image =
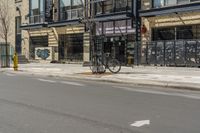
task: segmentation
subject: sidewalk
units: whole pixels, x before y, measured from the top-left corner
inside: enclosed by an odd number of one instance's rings
[[[15,72],[11,69],[4,69],[0,70],[1,71],[6,71],[14,73],[19,73],[32,74],[46,76],[68,77],[72,78],[87,79],[114,82],[126,83],[138,85],[149,85],[153,86],[172,87],[182,89],[200,90],[200,68],[196,68],[174,67],[164,67],[142,66],[134,66],[134,68],[128,67],[122,67],[120,73],[116,74],[112,74],[110,73],[93,75],[90,70],[89,67],[82,67],[82,65],[74,64],[48,64],[36,63],[32,63],[30,64],[26,64],[20,65],[19,71]]]

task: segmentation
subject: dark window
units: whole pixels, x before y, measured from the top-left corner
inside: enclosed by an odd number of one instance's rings
[[[132,7],[132,0],[108,0],[104,1],[100,1],[96,3],[96,14],[100,14],[104,13],[102,14],[117,12],[126,11],[130,11]]]
[[[177,33],[177,37],[175,38],[180,39],[194,39],[194,35],[192,30],[192,26],[180,26],[182,27],[177,27],[176,29]]]
[[[152,31],[152,39],[153,41],[164,40],[175,40],[192,39],[200,39],[200,25],[191,25],[189,26],[181,26],[175,27],[159,28],[153,28]]]
[[[59,57],[60,59],[73,60],[77,60],[82,61],[83,59],[83,34],[70,34],[68,35],[59,35]]]
[[[172,28],[156,28],[152,29],[152,37],[153,41],[162,40],[174,40],[175,38],[175,30],[172,26]]]

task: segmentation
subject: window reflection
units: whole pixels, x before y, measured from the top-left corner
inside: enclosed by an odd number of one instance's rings
[[[153,6],[154,8],[158,8],[166,6],[170,6],[182,4],[188,4],[194,2],[200,2],[200,0],[153,0],[152,3],[153,1]]]
[[[76,19],[83,16],[82,2],[84,1],[81,0],[60,0],[60,18],[61,20],[65,20]]]

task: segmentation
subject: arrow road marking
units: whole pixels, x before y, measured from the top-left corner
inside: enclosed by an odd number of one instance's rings
[[[150,120],[142,120],[140,121],[136,121],[132,124],[129,126],[136,127],[141,127],[146,125],[150,125]]]
[[[125,90],[130,91],[141,93],[151,94],[160,95],[171,96],[175,96],[187,98],[192,99],[200,100],[200,95],[189,94],[185,94],[174,92],[167,92],[157,91],[151,90],[135,89],[126,87],[122,87],[114,86],[113,87]]]

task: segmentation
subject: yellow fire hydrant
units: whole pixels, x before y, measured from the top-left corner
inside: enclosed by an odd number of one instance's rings
[[[18,56],[16,52],[15,53],[13,57],[13,63],[14,65],[13,64],[14,71],[18,71]]]
[[[133,61],[133,57],[130,55],[129,54],[127,58],[128,60],[128,65],[132,65]]]

